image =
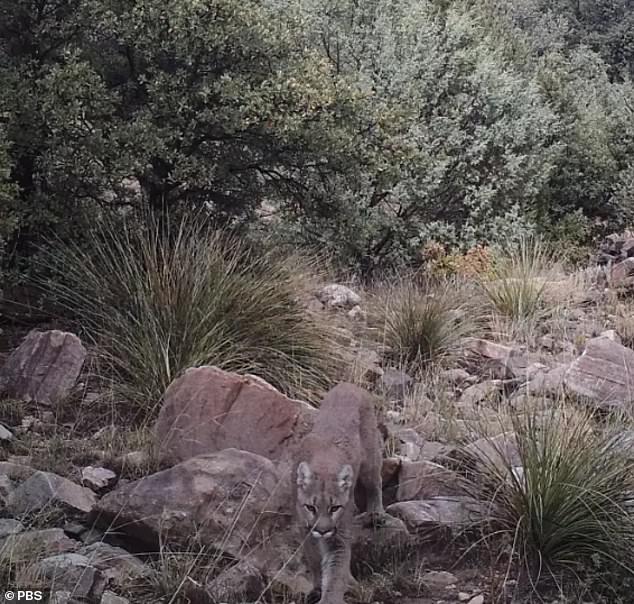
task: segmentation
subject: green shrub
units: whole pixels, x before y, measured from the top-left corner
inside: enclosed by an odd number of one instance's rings
[[[54,277],[49,285],[56,298],[72,312],[89,337],[96,343],[99,357],[121,394],[146,408],[155,404],[172,380],[188,367],[209,364],[228,370],[255,373],[288,394],[314,399],[325,388],[340,363],[329,329],[314,316],[307,313],[299,300],[302,276],[296,262],[275,258],[268,251],[260,253],[186,218],[173,228],[159,229],[153,220],[144,228],[108,223],[96,231],[89,249],[85,250],[71,244],[61,246],[55,254],[49,256]]]
[[[421,369],[425,366],[439,361],[455,352],[459,346],[463,338],[473,334],[477,328],[478,324],[474,310],[467,305],[455,281],[444,281],[439,284],[417,284],[414,280],[402,279],[396,285],[390,286],[377,294],[376,311],[384,344],[388,346],[394,361],[412,370]]]
[[[512,416],[512,424],[516,435],[521,471],[509,462],[504,440],[490,439],[491,453],[480,465],[481,470],[471,484],[474,496],[489,502],[487,522],[490,537],[506,536],[522,574],[529,577],[533,585],[561,574],[571,572],[575,586],[592,577],[593,569],[603,568],[602,586],[594,585],[593,589],[617,582],[627,576],[634,578],[633,462],[625,456],[620,438],[598,428],[589,412],[569,409],[556,405],[547,411]]]

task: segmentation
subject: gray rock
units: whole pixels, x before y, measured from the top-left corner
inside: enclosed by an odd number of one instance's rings
[[[253,601],[257,600],[266,588],[266,581],[259,569],[246,561],[241,561],[222,572],[207,585],[207,592],[214,602],[238,602]]]
[[[0,425],[0,442],[10,442],[13,438],[13,433],[7,428],[1,424]]]
[[[458,578],[454,575],[446,571],[427,571],[420,577],[421,583],[430,589],[437,590],[445,588],[451,585],[454,585],[458,583]]]
[[[398,478],[397,501],[405,501],[430,498],[440,496],[452,496],[464,493],[460,486],[460,481],[458,475],[441,465],[428,461],[411,462],[403,460],[399,469]]]
[[[129,600],[114,593],[110,591],[105,591],[102,596],[100,604],[130,604]]]
[[[0,474],[0,507],[6,506],[8,498],[15,488],[13,482],[5,475]]]
[[[465,384],[472,384],[477,381],[477,377],[473,376],[463,369],[459,368],[453,368],[441,372],[441,376],[445,381],[454,386],[461,386]]]
[[[5,476],[14,481],[22,481],[27,479],[34,474],[36,470],[26,465],[15,463],[11,461],[0,461],[0,475]]]
[[[379,385],[381,392],[383,392],[387,398],[393,401],[403,401],[407,392],[414,382],[413,378],[403,371],[392,367],[388,367],[383,370],[383,374],[379,379]]]
[[[634,284],[634,258],[629,257],[614,265],[609,269],[608,280],[608,285],[613,288],[625,288]]]
[[[399,429],[394,435],[394,439],[398,442],[398,450],[400,456],[411,461],[416,461],[420,459],[422,448],[424,444],[424,439],[415,430],[408,428]]]
[[[106,585],[106,580],[99,570],[90,565],[90,561],[84,556],[74,553],[65,553],[40,560],[28,567],[27,571],[44,580],[55,589],[70,592],[72,596],[97,600],[101,598]]]
[[[99,467],[88,466],[82,469],[82,484],[91,489],[98,492],[113,485],[117,479],[116,473],[106,468]]]
[[[31,530],[9,535],[0,540],[0,560],[5,560],[30,562],[38,558],[56,554],[74,551],[78,548],[79,543],[67,537],[62,529],[52,528],[51,529]]]
[[[55,474],[47,472],[36,472],[11,493],[7,502],[7,508],[16,515],[26,513],[37,512],[53,505],[62,507],[75,512],[87,513],[92,510],[96,502],[96,497],[92,491],[78,485],[67,479]]]
[[[97,542],[92,544],[81,547],[76,553],[84,556],[89,560],[90,564],[102,572],[110,584],[120,587],[125,587],[141,579],[152,576],[152,570],[140,560],[125,550],[102,542]]]
[[[616,408],[631,411],[634,398],[634,351],[606,337],[597,337],[588,341],[584,351],[581,356],[572,362],[564,377],[564,384],[567,391],[590,401],[602,408]]]
[[[338,284],[331,284],[325,286],[318,291],[316,295],[317,299],[328,307],[333,308],[341,307],[346,308],[352,308],[361,304],[361,297],[355,292],[346,286]]]
[[[484,401],[491,401],[499,397],[501,393],[503,385],[501,380],[487,380],[487,381],[470,386],[464,390],[459,400],[459,405],[476,405]]]
[[[22,523],[14,519],[0,519],[0,540],[8,536],[13,535],[23,532],[24,528]]]
[[[462,530],[481,521],[486,516],[487,510],[485,505],[472,498],[464,496],[455,496],[453,497],[438,497],[426,500],[399,502],[388,506],[386,511],[402,520],[409,531],[416,534],[432,534],[438,531],[444,533]]]
[[[11,354],[0,372],[0,390],[7,396],[21,400],[37,402],[46,405],[52,405],[63,401],[69,394],[76,382],[86,357],[86,350],[77,336],[73,334],[56,330],[42,332],[34,330],[29,333],[17,349]]]

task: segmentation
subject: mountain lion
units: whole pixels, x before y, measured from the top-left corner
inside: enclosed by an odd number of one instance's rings
[[[320,597],[319,604],[344,604],[344,592],[357,584],[350,571],[350,544],[355,501],[359,510],[367,512],[371,520],[378,521],[384,513],[381,490],[381,441],[373,406],[372,397],[368,392],[351,384],[342,383],[330,390],[322,402],[311,431],[299,445],[294,461],[296,518],[303,537],[304,556],[312,576],[314,588],[311,597]]]

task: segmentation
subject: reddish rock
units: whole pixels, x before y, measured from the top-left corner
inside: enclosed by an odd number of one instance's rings
[[[286,397],[264,381],[253,376],[243,376],[213,367],[190,368],[179,378],[174,381],[166,391],[155,429],[161,458],[175,463],[200,455],[232,448],[248,451],[275,461],[284,458],[289,446],[297,442],[311,428],[314,411],[308,404]]]
[[[26,401],[33,401],[47,405],[58,403],[66,398],[74,386],[86,358],[86,350],[77,336],[73,334],[56,330],[42,332],[34,330],[29,333],[17,349],[10,355],[0,373],[0,390],[8,397]]]

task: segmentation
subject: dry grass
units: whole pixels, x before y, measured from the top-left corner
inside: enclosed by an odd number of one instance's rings
[[[48,259],[55,277],[49,287],[55,298],[75,316],[86,333],[97,345],[98,353],[114,386],[125,399],[134,403],[144,415],[151,411],[171,381],[188,367],[210,364],[226,369],[257,374],[290,395],[315,399],[340,369],[340,356],[329,325],[304,309],[300,300],[303,271],[295,258],[283,259],[274,253],[251,249],[208,228],[194,218],[185,219],[166,231],[152,222],[145,227],[107,224],[101,226],[94,235],[90,249],[84,250],[72,244],[58,246],[56,255]]]
[[[471,486],[473,494],[480,499],[490,502],[487,538],[497,540],[503,537],[510,550],[509,573],[512,566],[534,586],[558,580],[563,575],[574,581],[598,581],[596,588],[603,591],[607,584],[617,585],[622,577],[634,578],[634,524],[632,492],[634,485],[632,478],[633,462],[625,456],[617,438],[597,425],[589,412],[552,403],[540,411],[512,416],[522,470],[518,472],[508,460],[499,441],[490,440],[494,454],[480,462],[481,470]],[[602,568],[602,576],[592,574]]]
[[[481,327],[478,310],[463,283],[449,279],[438,283],[418,283],[411,277],[400,277],[397,282],[380,287],[375,294],[372,311],[381,339],[381,344],[386,346],[392,362],[414,373],[418,373],[449,359],[459,350],[463,339],[476,333]]]

